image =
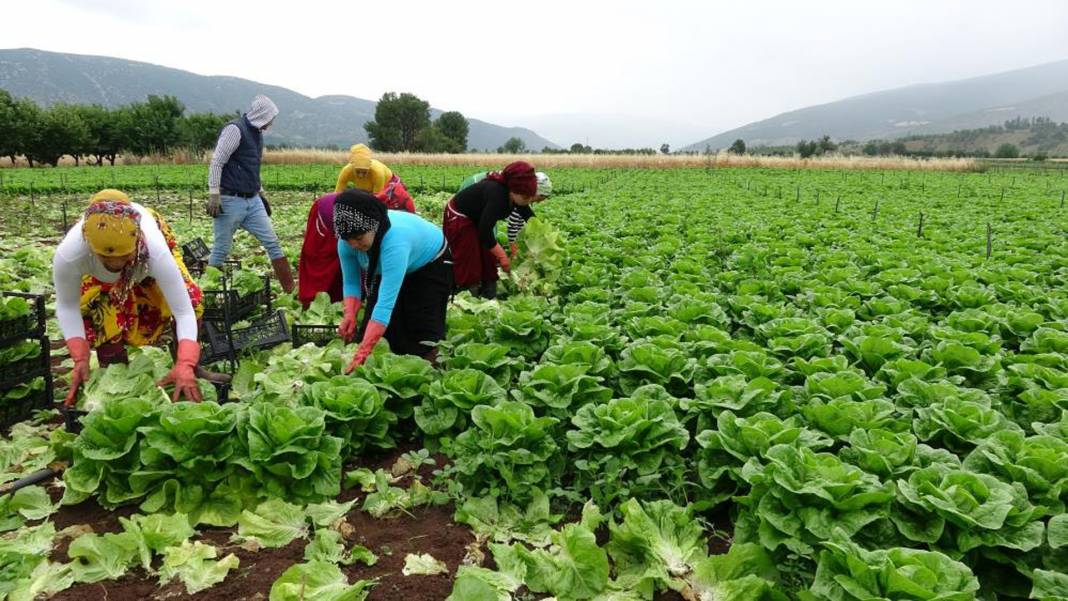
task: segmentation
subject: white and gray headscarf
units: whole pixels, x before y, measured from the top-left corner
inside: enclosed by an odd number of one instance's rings
[[[257,95],[253,100],[249,109],[245,115],[253,126],[261,129],[273,120],[279,114],[279,110],[275,104],[265,95]]]
[[[380,261],[383,240],[391,226],[386,205],[372,194],[356,189],[348,189],[336,196],[334,203],[334,223],[335,235],[341,240],[349,240],[371,231],[375,231],[375,238],[371,247],[367,252],[368,260],[365,298],[367,305],[364,321],[359,330],[361,336],[372,313],[373,307],[377,300],[377,285],[380,279],[376,277]]]
[[[370,231],[377,231],[376,243],[389,227],[389,220],[386,206],[378,198],[364,191],[355,189],[348,189],[337,196],[334,203],[334,229],[336,237],[343,240],[351,239]]]

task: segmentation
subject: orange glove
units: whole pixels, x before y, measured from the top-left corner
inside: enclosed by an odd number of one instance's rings
[[[510,251],[509,256],[510,260],[515,260],[519,250],[516,242],[510,242]]]
[[[202,398],[194,371],[200,359],[200,346],[195,340],[183,339],[178,342],[177,355],[174,367],[168,375],[156,385],[163,387],[173,384],[175,388],[172,397],[172,401],[176,401],[183,396],[194,402],[200,402]]]
[[[361,300],[353,296],[347,296],[343,298],[344,310],[343,317],[338,329],[339,336],[346,342],[351,342],[355,334],[357,314],[361,305]]]
[[[501,269],[510,274],[510,262],[503,248],[498,244],[488,251],[496,258],[501,268]]]
[[[375,320],[371,320],[368,324],[362,340],[352,361],[344,372],[346,375],[351,373],[357,367],[364,363],[386,331],[387,326]]]
[[[66,340],[66,345],[74,362],[74,366],[71,375],[70,387],[64,402],[64,407],[72,407],[75,403],[75,399],[81,385],[89,379],[90,348],[86,339],[82,337],[74,337]]]

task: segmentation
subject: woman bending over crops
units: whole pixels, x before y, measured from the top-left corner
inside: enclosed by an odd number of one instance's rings
[[[507,229],[507,238],[510,246],[509,259],[514,261],[518,253],[517,238],[525,223],[534,215],[529,206],[524,207],[516,206],[509,215]],[[546,173],[539,171],[535,173],[537,184],[536,193],[531,205],[544,201],[552,194],[552,182]],[[485,179],[489,172],[481,172],[472,175],[463,180],[458,191],[461,191]]]
[[[363,144],[356,144],[350,148],[349,163],[344,166],[339,174],[334,193],[341,193],[351,184],[357,189],[376,195],[384,202],[389,209],[406,211],[412,213],[416,212],[412,198],[400,178],[381,162],[372,158],[370,149]]]
[[[510,259],[495,238],[495,228],[498,221],[508,219],[513,210],[517,211],[524,222],[534,215],[529,206],[535,202],[537,193],[537,179],[533,166],[524,161],[516,161],[506,166],[502,171],[489,173],[481,180],[464,188],[451,198],[444,210],[443,230],[454,256],[455,285],[484,298],[495,298],[498,278],[497,269],[498,265],[506,272],[510,271]]]
[[[325,292],[329,294],[332,302],[340,302],[342,298],[342,275],[340,262],[338,256],[338,240],[334,230],[334,204],[338,193],[330,193],[316,199],[310,209],[298,266],[298,299],[306,309],[318,293]]]
[[[436,348],[430,344],[444,338],[446,309],[452,288],[451,256],[441,229],[417,215],[386,208],[379,199],[362,191],[348,190],[335,197],[333,218],[337,241],[337,250],[343,274],[344,316],[339,327],[339,335],[349,342],[357,336],[357,314],[364,299],[367,304],[360,329],[361,342],[346,373],[363,364],[379,340],[385,337],[393,353],[419,355],[433,362],[436,358]],[[360,288],[363,273],[368,274],[366,292]]]
[[[174,384],[173,401],[183,396],[195,401],[201,400],[196,378],[200,353],[197,322],[203,311],[201,291],[191,278],[182,260],[173,232],[157,212],[131,202],[125,194],[117,190],[106,189],[94,195],[87,210],[58,246],[53,260],[56,314],[74,365],[65,405],[72,405],[80,387],[89,377],[90,348],[95,348],[101,366],[126,361],[125,345],[141,346],[154,344],[174,320],[178,343],[174,369],[160,382],[161,386]]]

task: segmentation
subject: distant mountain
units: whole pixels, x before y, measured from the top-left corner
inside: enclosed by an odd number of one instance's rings
[[[735,139],[742,138],[749,147],[791,145],[802,139],[812,139],[827,135],[837,140],[863,140],[898,137],[913,134],[931,134],[996,125],[1015,117],[1047,116],[1056,121],[1068,121],[1068,60],[995,74],[948,82],[916,85],[872,93],[788,112],[734,129],[690,145],[687,150],[726,149]]]
[[[0,49],[0,87],[19,97],[27,97],[45,105],[57,102],[90,103],[112,106],[144,101],[148,95],[171,95],[176,97],[192,112],[230,113],[245,110],[255,94],[266,93],[278,106],[281,113],[278,122],[266,135],[267,143],[309,147],[337,146],[343,148],[355,143],[368,141],[363,124],[373,118],[376,102],[349,96],[334,95],[311,98],[285,88],[227,76],[204,76],[181,70],[117,58],[58,53],[32,49]],[[558,148],[555,144],[528,129],[495,125],[469,117],[468,148],[482,150],[495,150],[512,136],[522,138],[529,149]],[[432,108],[432,116],[436,117],[441,111]]]
[[[616,114],[560,113],[558,114],[525,115],[509,120],[523,123],[565,147],[578,143],[596,148],[615,149],[638,148],[652,148],[658,150],[664,142],[674,148],[692,140],[707,128],[693,124],[637,116]]]

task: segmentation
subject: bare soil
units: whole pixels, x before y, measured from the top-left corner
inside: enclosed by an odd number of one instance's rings
[[[371,549],[379,558],[374,566],[355,565],[341,568],[351,582],[361,579],[376,580],[367,599],[380,601],[389,600],[433,601],[445,599],[451,591],[453,578],[466,553],[465,547],[475,539],[468,529],[452,522],[453,506],[421,508],[396,518],[376,519],[359,509],[359,502],[346,518],[353,529],[347,539],[348,546],[359,544]],[[230,543],[234,528],[205,528],[198,534],[197,539],[217,547],[220,558],[232,552],[240,559],[240,567],[230,572],[223,583],[194,595],[187,594],[182,584],[176,581],[160,587],[156,576],[145,573],[140,567],[132,569],[121,580],[77,585],[53,597],[53,601],[164,601],[267,601],[272,584],[290,566],[303,562],[304,548],[308,541],[301,538],[282,548],[250,551]],[[125,507],[110,512],[91,500],[78,505],[65,507],[52,516],[58,531],[69,526],[84,525],[99,533],[122,531],[119,519],[137,513],[136,507]],[[428,553],[448,566],[450,574],[437,576],[404,576],[401,572],[407,553]],[[403,452],[414,449],[411,444],[385,453],[365,457],[351,467],[389,468]],[[58,543],[51,556],[54,561],[67,561],[68,539]],[[363,494],[355,490],[343,491],[338,500],[362,499]],[[419,472],[426,483],[435,466],[423,466]],[[62,495],[60,489],[51,489],[55,499]],[[397,486],[407,486],[408,477]]]

